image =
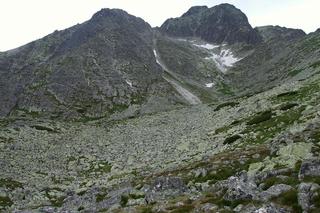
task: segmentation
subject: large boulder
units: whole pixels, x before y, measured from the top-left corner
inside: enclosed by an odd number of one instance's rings
[[[225,201],[226,200],[232,201],[241,200],[259,200],[259,191],[258,191],[256,183],[252,179],[248,177],[247,173],[241,173],[241,174],[237,176],[233,176],[228,179],[228,183],[226,192],[224,196]]]
[[[156,202],[160,200],[164,200],[169,197],[173,197],[182,194],[188,190],[187,186],[185,184],[181,178],[177,177],[160,177],[156,178],[152,185],[147,190],[145,199],[147,203],[152,203]]]
[[[302,164],[300,168],[299,175],[299,179],[302,179],[306,177],[320,177],[320,160],[318,159],[312,159],[310,160],[305,160]]]
[[[278,184],[273,186],[272,186],[268,189],[260,194],[261,198],[261,199],[265,200],[269,200],[274,197],[277,197],[283,193],[287,192],[294,189],[293,187],[285,184]]]
[[[316,192],[320,187],[318,184],[312,183],[302,183],[299,185],[298,192],[298,202],[301,207],[304,211],[308,212],[313,208],[313,204],[312,201],[314,197],[315,195],[316,197]]]

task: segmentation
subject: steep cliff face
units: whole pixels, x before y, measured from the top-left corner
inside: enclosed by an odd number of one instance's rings
[[[152,49],[153,32],[151,27],[141,19],[130,15],[121,10],[104,9],[94,15],[91,20],[63,31],[53,33],[44,38],[14,50],[4,53],[0,56],[1,88],[0,100],[1,104],[0,115],[4,116],[17,110],[39,113],[43,111],[49,112],[58,116],[62,114],[69,117],[84,115],[92,117],[99,117],[114,111],[124,109],[131,104],[139,104],[152,94],[169,94],[172,88],[162,79],[162,70],[156,63]]]
[[[206,41],[219,44],[223,43],[232,44],[239,42],[250,44],[256,44],[261,42],[261,38],[257,31],[254,30],[249,23],[245,14],[231,4],[222,4],[211,8],[203,7],[194,7],[179,18],[169,19],[160,27],[161,31],[169,36],[182,37],[198,37]]]

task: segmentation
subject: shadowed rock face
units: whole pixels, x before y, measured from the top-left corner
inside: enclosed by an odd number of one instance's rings
[[[26,111],[46,111],[59,115],[63,114],[69,117],[73,117],[79,114],[87,114],[91,116],[101,116],[110,111],[124,108],[131,104],[143,102],[147,94],[160,93],[165,93],[171,89],[161,76],[161,69],[156,63],[152,50],[153,31],[149,24],[139,18],[132,16],[121,10],[103,9],[94,15],[91,20],[84,23],[62,31],[57,31],[39,40],[0,55],[0,116],[4,116],[18,109]]]
[[[251,27],[245,14],[234,6],[229,4],[222,4],[211,8],[203,7],[192,7],[189,11],[179,18],[169,19],[161,26],[160,30],[164,33],[170,36],[181,37],[199,37],[207,42],[218,43],[224,43],[233,44],[238,42],[242,42],[250,44],[255,44],[261,42],[261,38],[257,32]]]

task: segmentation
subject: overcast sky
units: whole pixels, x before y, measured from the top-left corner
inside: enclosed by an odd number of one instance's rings
[[[320,27],[320,15],[319,11],[320,5],[320,0],[217,0],[0,0],[0,51],[8,50],[22,45],[51,33],[56,29],[60,30],[85,21],[89,19],[94,13],[102,8],[121,8],[134,15],[142,18],[148,22],[153,26],[160,26],[167,18],[179,16],[188,10],[191,6],[198,5],[202,5],[213,6],[222,3],[229,3],[233,4],[242,10],[248,16],[250,24],[254,26],[271,25],[277,25],[295,28],[300,28],[304,30],[308,33],[314,31]]]

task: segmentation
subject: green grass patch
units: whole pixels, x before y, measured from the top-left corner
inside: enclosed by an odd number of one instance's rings
[[[320,185],[320,177],[315,177],[307,176],[303,178],[303,182],[315,183]]]
[[[291,125],[296,122],[299,122],[299,120],[305,108],[305,106],[301,106],[301,107],[291,109],[291,110],[286,111],[281,114],[277,116],[271,116],[271,119],[270,117],[270,113],[267,115],[255,118],[255,120],[251,119],[251,123],[256,123],[255,125],[250,125],[241,133],[243,134],[247,134],[253,132],[257,133],[256,137],[252,138],[248,138],[246,141],[249,143],[255,143],[255,144],[259,143],[259,144],[263,143],[269,139],[273,138],[274,136],[284,130],[290,125]]]
[[[193,212],[194,206],[189,204],[186,204],[181,206],[175,207],[173,209],[172,208],[170,212],[173,213],[186,213]]]
[[[299,104],[295,103],[286,103],[282,105],[281,105],[279,109],[283,111],[286,111],[293,108],[297,106],[299,106]]]
[[[236,200],[232,201],[226,200],[222,197],[220,197],[216,195],[211,193],[207,193],[205,196],[203,204],[204,203],[211,203],[217,205],[221,208],[225,207],[223,206],[228,206],[232,208],[234,208],[241,204],[244,205],[252,204],[255,205],[260,203],[258,201],[248,200]]]
[[[281,194],[277,197],[272,199],[272,201],[284,206],[291,207],[292,211],[292,212],[297,213],[302,213],[302,208],[299,206],[298,201],[298,194],[297,190],[293,189],[291,190],[290,190]]]
[[[8,189],[13,190],[17,188],[23,188],[23,184],[17,181],[13,180],[9,178],[3,178],[5,179],[0,179],[0,187],[3,187]]]
[[[0,211],[2,208],[9,207],[13,204],[12,200],[8,197],[0,196]]]
[[[91,164],[89,169],[85,170],[80,172],[80,175],[85,176],[92,176],[90,175],[99,176],[111,172],[112,165],[110,163],[103,161],[98,161]]]
[[[312,99],[314,97],[314,93],[320,91],[320,81],[318,80],[311,83],[307,84],[296,91],[292,91],[281,93],[271,99],[276,103],[291,102],[298,102],[305,103]]]
[[[85,208],[82,206],[80,206],[80,208],[79,206],[77,210],[80,211],[84,210]]]
[[[222,108],[229,107],[234,107],[240,104],[237,102],[225,102],[227,103],[223,103],[217,106],[214,111],[218,111],[222,109]]]
[[[315,195],[312,200],[312,202],[319,211],[317,212],[320,212],[320,190],[319,188],[316,192],[315,194],[314,192]]]
[[[107,194],[102,194],[100,193],[96,195],[96,202],[100,202],[104,200],[107,196]]]
[[[247,123],[247,125],[253,125],[261,123],[265,121],[267,121],[271,119],[274,114],[271,110],[266,111],[262,112],[255,116],[250,119]]]
[[[288,97],[295,96],[299,93],[296,91],[291,91],[287,92],[281,93],[277,95],[277,98]]]
[[[297,75],[305,69],[294,69],[296,70],[292,70],[287,74],[291,77],[293,77]]]
[[[121,207],[125,207],[127,204],[129,200],[129,196],[127,195],[121,195],[120,202]]]
[[[143,194],[131,194],[130,192],[129,197],[131,199],[138,199],[145,198],[145,195]]]
[[[224,140],[223,144],[231,144],[238,140],[242,138],[240,135],[234,135],[230,137],[229,137]]]
[[[320,130],[316,131],[311,134],[311,139],[313,139],[315,143],[316,142],[320,142]]]
[[[137,212],[142,213],[152,213],[153,211],[152,212],[152,207],[150,206],[141,206],[137,208]]]
[[[315,69],[316,68],[320,67],[320,61],[316,61],[318,62],[315,62],[308,67],[310,67]]]
[[[219,128],[215,130],[215,134],[218,134],[226,132],[233,127],[229,126],[225,126],[220,128]]]
[[[192,179],[189,179],[185,182],[188,182],[190,180],[191,180],[197,183],[201,183],[209,181],[209,184],[213,184],[217,182],[217,181],[224,180],[237,173],[238,172],[245,170],[247,171],[250,165],[251,164],[259,161],[262,159],[254,159],[250,157],[246,162],[242,164],[238,161],[235,161],[231,162],[227,165],[221,165],[216,171],[212,171],[207,174],[208,175],[196,177],[192,177]],[[260,158],[264,158],[265,157],[264,155]]]
[[[229,167],[225,166],[227,167],[222,167],[217,170],[216,173],[212,172],[210,173],[205,176],[200,176],[193,179],[194,182],[201,183],[205,182],[210,181],[211,184],[213,184],[218,181],[221,180],[227,179],[229,177],[235,174],[236,172],[234,168],[233,167]]]
[[[235,94],[234,93],[231,88],[231,87],[226,84],[222,82],[222,83],[219,84],[218,87],[217,91],[222,93],[222,94],[231,96]]]
[[[64,198],[65,200],[66,196],[62,196],[54,195],[51,193],[55,191],[58,192],[62,192],[62,190],[58,188],[47,188],[46,190],[45,188],[45,193],[47,197],[50,201],[51,205],[54,207],[62,207],[62,206],[64,202]]]
[[[267,190],[269,188],[274,185],[281,184],[285,184],[295,187],[298,183],[299,185],[299,181],[297,177],[288,177],[284,178],[274,177],[270,177],[263,181],[263,182],[265,185],[263,186],[263,190]]]

